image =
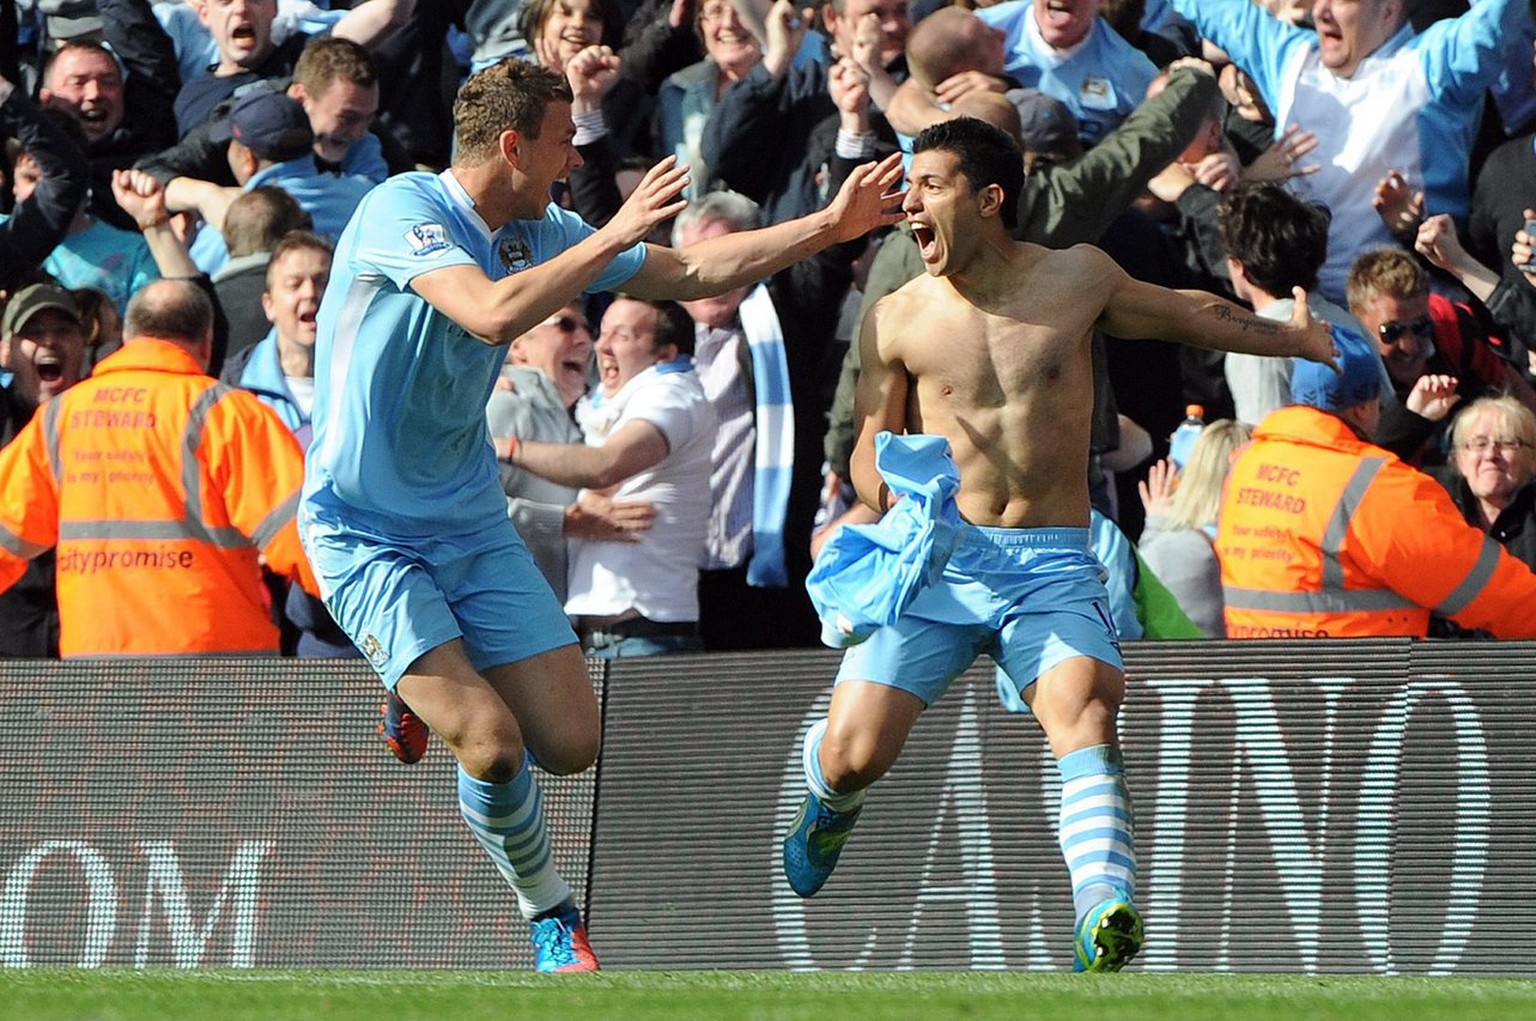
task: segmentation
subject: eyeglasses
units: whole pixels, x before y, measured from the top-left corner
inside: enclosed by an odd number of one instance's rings
[[[542,326],[551,326],[566,334],[572,334],[579,330],[591,332],[590,325],[584,320],[570,315],[562,315],[558,319],[540,324]]]
[[[1379,335],[1383,341],[1389,344],[1395,344],[1406,333],[1410,333],[1421,339],[1433,339],[1435,333],[1433,320],[1427,315],[1423,315],[1407,323],[1390,322],[1384,323],[1378,328]]]
[[[1485,453],[1495,450],[1504,455],[1509,456],[1521,449],[1532,447],[1532,442],[1520,438],[1497,439],[1484,436],[1470,437],[1461,444],[1461,449],[1476,453]]]

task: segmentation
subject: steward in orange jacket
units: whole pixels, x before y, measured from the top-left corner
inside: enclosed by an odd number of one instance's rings
[[[124,348],[101,362],[91,377],[48,402],[0,454],[0,591],[21,577],[27,559],[56,546],[61,656],[92,656],[276,653],[279,642],[259,564],[317,591],[297,534],[295,512],[303,476],[303,453],[283,421],[252,394],[224,386],[203,373],[211,347],[212,308],[203,293],[186,281],[162,280],[139,291],[126,311]]]
[[[1228,638],[1266,638],[1427,636],[1431,611],[1502,638],[1536,638],[1536,575],[1478,529],[1466,524],[1440,484],[1367,440],[1379,417],[1377,355],[1356,335],[1335,330],[1343,376],[1323,367],[1295,363],[1291,392],[1300,405],[1283,407],[1266,417],[1233,464],[1220,510],[1216,549],[1220,561]]]

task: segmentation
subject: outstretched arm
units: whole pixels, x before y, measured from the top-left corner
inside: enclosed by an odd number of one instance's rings
[[[893,191],[901,177],[900,153],[879,162],[858,166],[826,209],[810,215],[758,230],[733,233],[702,241],[678,250],[650,246],[644,266],[625,287],[639,297],[685,300],[711,296],[763,279],[832,245],[857,238],[875,228],[900,221],[900,194]]]
[[[600,446],[522,441],[497,439],[498,456],[523,469],[561,485],[603,489],[616,485],[657,464],[667,456],[669,449],[665,436],[653,423],[636,419],[624,425]]]
[[[1172,290],[1132,279],[1100,253],[1103,262],[1104,290],[1108,297],[1097,324],[1111,336],[1156,338],[1214,350],[1273,356],[1297,356],[1338,368],[1329,324],[1312,319],[1303,288],[1294,288],[1295,307],[1289,323],[1263,319],[1233,303],[1204,291]]]
[[[906,427],[909,381],[905,366],[888,350],[882,352],[879,335],[879,320],[888,303],[881,301],[871,308],[862,323],[858,340],[861,362],[855,401],[855,420],[858,432],[850,462],[851,479],[862,501],[878,514],[883,514],[891,506],[891,492],[875,463],[875,437],[880,431],[902,434]]]
[[[458,264],[428,271],[412,278],[409,285],[432,306],[489,344],[509,343],[570,302],[596,280],[616,257],[639,241],[653,227],[679,213],[686,203],[677,197],[688,182],[686,168],[679,168],[670,156],[648,172],[632,195],[607,224],[549,261],[493,282],[476,265]],[[653,248],[646,263],[656,256]]]

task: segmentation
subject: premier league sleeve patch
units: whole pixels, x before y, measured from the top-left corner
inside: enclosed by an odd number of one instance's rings
[[[447,232],[441,224],[432,223],[414,225],[403,237],[410,248],[410,254],[415,257],[424,257],[453,247],[447,237]]]

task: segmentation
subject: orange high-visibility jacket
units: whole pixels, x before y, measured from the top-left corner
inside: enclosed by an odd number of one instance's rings
[[[62,656],[157,655],[276,652],[279,640],[257,559],[315,592],[317,588],[298,538],[295,515],[303,474],[303,452],[281,419],[252,395],[206,377],[188,351],[166,342],[141,337],[101,362],[90,377],[45,404],[0,455],[0,591],[21,577],[27,559],[56,546]]]
[[[1481,531],[1465,523],[1441,485],[1385,450],[1361,440],[1340,418],[1303,405],[1273,411],[1255,430],[1252,441],[1235,460],[1220,511],[1216,548],[1221,567],[1227,634],[1230,638],[1426,636],[1432,610],[1466,627],[1485,629],[1502,638],[1536,638],[1536,575]]]

